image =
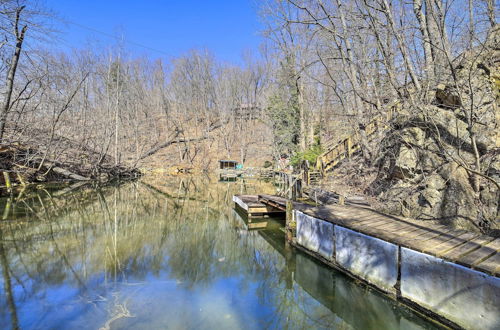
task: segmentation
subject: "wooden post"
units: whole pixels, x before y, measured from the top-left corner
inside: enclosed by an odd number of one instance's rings
[[[303,180],[301,178],[297,178],[297,180],[295,182],[295,199],[301,198],[301,187]]]
[[[350,135],[347,139],[347,155],[349,159],[351,158],[352,140]]]
[[[286,204],[286,219],[285,223],[286,239],[290,243],[293,239],[293,231],[295,227],[295,221],[293,211],[293,202],[289,199]]]
[[[293,240],[294,235],[294,231],[296,227],[296,223],[294,218],[293,209],[293,205],[292,201],[287,201],[286,206],[286,212],[285,235],[285,260],[287,269],[288,269],[286,281],[287,288],[293,288],[293,275],[295,272],[295,265],[296,267],[295,259],[295,255],[291,244],[290,244]]]
[[[281,183],[280,196],[283,196],[286,189],[286,184],[284,174],[283,172],[280,172],[280,181]]]
[[[10,193],[12,192],[12,188],[10,178],[9,173],[4,171],[3,174],[5,182],[6,187],[8,192]]]
[[[310,184],[309,169],[309,161],[305,160],[302,165],[303,165],[302,168],[303,172],[302,173],[302,181],[306,186]]]
[[[2,219],[5,220],[7,219],[10,213],[12,202],[12,197],[11,195],[7,201],[6,206],[5,206],[3,214]]]
[[[282,172],[277,172],[278,191],[278,195],[281,195],[283,190],[282,177]]]
[[[284,196],[284,192],[286,191],[286,187],[285,176],[283,172],[281,172],[281,176],[282,188],[280,194],[282,196]]]
[[[288,183],[289,199],[292,200],[294,196],[293,195],[293,176],[290,174],[288,174]]]

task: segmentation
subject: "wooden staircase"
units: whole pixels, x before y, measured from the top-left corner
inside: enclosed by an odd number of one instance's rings
[[[339,164],[344,158],[351,158],[352,155],[361,149],[361,138],[359,129],[356,129],[353,133],[340,140],[330,140],[325,145],[326,151],[317,158],[315,168],[324,176],[329,171]],[[398,108],[398,103],[390,106],[389,109],[385,115],[377,115],[366,125],[365,132],[368,139],[372,138],[379,129],[385,130],[388,128],[387,124],[392,118],[394,113]]]

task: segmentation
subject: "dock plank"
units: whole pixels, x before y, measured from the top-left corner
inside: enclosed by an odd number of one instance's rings
[[[234,195],[233,200],[235,204],[246,212],[248,217],[255,217],[276,216],[284,214],[283,210],[274,207],[260,202],[257,195]]]
[[[352,221],[352,224],[356,226],[368,226],[375,227],[388,224],[387,220],[383,219],[375,219],[371,217],[366,217],[363,219],[357,219]]]
[[[418,237],[428,233],[430,229],[420,227],[415,225],[416,230],[409,230],[404,232],[400,235],[395,238],[396,240],[402,244],[409,244],[406,242],[410,242],[418,238]]]
[[[420,236],[429,232],[413,224],[400,224],[399,226],[395,226],[384,228],[379,228],[388,232],[383,236],[393,243],[400,245],[406,245],[403,243],[417,239]]]
[[[422,228],[419,226],[412,224],[408,224],[407,227],[403,228],[396,234],[399,234],[395,236],[395,242],[397,242],[402,239],[407,238],[414,237],[418,232],[422,232]]]
[[[367,230],[375,230],[390,233],[395,233],[403,229],[404,228],[410,227],[411,226],[405,224],[399,223],[393,220],[386,221],[380,220],[380,222],[373,226],[369,229]]]
[[[425,248],[420,247],[422,252],[429,250],[428,249],[441,244],[447,243],[451,240],[468,232],[464,231],[461,231],[451,230],[449,231],[441,231],[441,235],[437,235],[429,239],[421,240],[421,243],[425,244]]]
[[[500,252],[499,254],[498,252],[484,260],[475,266],[474,265],[474,269],[488,273],[492,274],[492,275],[496,276],[500,275]]]
[[[375,226],[371,227],[360,225],[356,226],[352,226],[350,229],[357,231],[366,235],[370,235],[377,238],[387,240],[388,238],[392,236],[392,234],[391,233],[384,229],[380,229],[379,227]]]
[[[367,230],[359,231],[367,235],[372,236],[376,238],[384,240],[390,243],[395,244],[395,242],[392,238],[394,237],[394,233],[383,229],[375,228],[371,228]]]
[[[451,261],[455,261],[459,258],[481,247],[495,239],[484,235],[471,240],[465,244],[455,248],[453,250],[449,251],[442,255],[446,259]]]
[[[403,238],[399,241],[404,245],[408,247],[416,250],[422,252],[432,244],[439,244],[445,241],[452,239],[456,233],[456,231],[449,229],[430,229],[428,230],[422,229],[422,234],[413,237],[409,237]]]
[[[258,195],[258,200],[261,202],[268,202],[270,201],[275,203],[286,207],[287,199],[282,197],[271,195],[261,194],[263,195]]]
[[[466,232],[466,233],[452,238],[452,239],[443,242],[443,243],[431,246],[425,249],[424,252],[437,256],[439,256],[456,247],[466,243],[470,240],[480,235],[476,233]]]
[[[463,265],[471,267],[481,262],[499,251],[500,247],[500,239],[498,238],[484,245],[470,253],[467,254],[458,259],[457,258],[457,262]]]

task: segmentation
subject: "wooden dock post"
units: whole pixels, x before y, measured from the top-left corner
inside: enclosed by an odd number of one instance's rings
[[[286,240],[290,243],[293,239],[293,231],[295,227],[295,224],[293,210],[293,202],[289,199],[286,203],[286,217],[285,224]]]
[[[9,173],[4,171],[3,173],[5,184],[7,191],[7,192],[12,193],[12,185],[10,179]]]
[[[347,139],[347,155],[348,159],[350,159],[352,154],[352,139],[350,135]]]

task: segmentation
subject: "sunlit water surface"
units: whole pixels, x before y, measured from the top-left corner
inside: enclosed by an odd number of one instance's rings
[[[177,178],[171,177],[149,184],[143,181],[98,189],[39,189],[34,193],[2,199],[3,218],[0,222],[0,329],[216,329],[318,328],[349,329],[428,329],[437,326],[403,306],[294,250],[284,244],[283,221],[269,220],[249,224],[233,210],[232,195],[238,193],[272,193],[274,188],[268,183],[256,181],[219,182],[208,178]]]

